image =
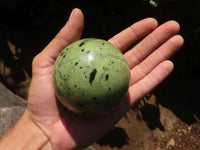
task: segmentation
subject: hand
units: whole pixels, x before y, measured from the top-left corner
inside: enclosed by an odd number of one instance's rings
[[[129,91],[127,97],[119,107],[112,113],[106,116],[94,118],[84,118],[78,115],[72,113],[62,106],[58,101],[54,93],[54,89],[52,81],[52,74],[55,61],[60,52],[68,45],[73,42],[80,39],[84,24],[84,20],[82,12],[78,9],[75,9],[69,20],[57,35],[42,52],[35,57],[33,63],[33,73],[32,80],[29,91],[28,102],[28,107],[26,111],[34,122],[45,134],[47,136],[52,147],[59,150],[66,149],[81,148],[87,146],[95,141],[109,130],[129,109],[132,105],[147,94],[167,77],[173,69],[173,63],[168,60],[183,44],[183,39],[180,35],[176,35],[180,28],[177,22],[173,21],[169,21],[158,27],[157,21],[153,18],[149,18],[139,21],[115,36],[108,41],[114,45],[122,51],[130,67],[131,73],[131,78]],[[144,39],[126,52],[127,49],[131,44],[143,38]]]

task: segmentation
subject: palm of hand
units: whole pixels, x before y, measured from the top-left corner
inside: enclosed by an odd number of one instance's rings
[[[67,23],[53,40],[40,54],[36,56],[33,62],[33,76],[29,92],[29,102],[27,111],[29,111],[34,121],[44,132],[49,138],[54,149],[71,149],[77,147],[83,147],[89,145],[100,137],[114,125],[128,110],[135,102],[144,96],[157,86],[160,82],[166,78],[173,69],[173,64],[167,60],[176,50],[182,46],[183,40],[181,36],[176,35],[179,30],[179,25],[173,21],[167,22],[156,29],[157,23],[154,19],[148,18],[134,24],[130,27],[113,37],[109,41],[123,52],[133,43],[142,38],[145,37],[142,41],[125,53],[124,55],[130,67],[131,73],[131,79],[129,91],[127,97],[119,107],[112,113],[106,116],[95,118],[84,118],[72,113],[66,109],[58,102],[54,93],[54,89],[52,81],[52,76],[54,65],[56,58],[62,49],[74,41],[80,39],[83,28],[83,15],[80,10],[76,9],[73,15]]]

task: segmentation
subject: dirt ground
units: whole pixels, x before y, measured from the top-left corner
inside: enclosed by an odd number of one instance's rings
[[[156,104],[156,98],[153,94],[149,99],[142,100],[137,106],[129,111],[126,116],[121,119],[110,132],[105,135],[102,139],[95,143],[93,145],[96,150],[116,150],[120,149],[127,150],[187,150],[200,150],[200,123],[196,123],[191,125],[188,125],[175,116],[171,111],[164,107],[159,104]]]

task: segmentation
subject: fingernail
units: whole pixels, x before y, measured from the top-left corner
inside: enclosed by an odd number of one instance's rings
[[[75,12],[75,8],[74,8],[71,13],[69,19],[70,20],[73,16]]]

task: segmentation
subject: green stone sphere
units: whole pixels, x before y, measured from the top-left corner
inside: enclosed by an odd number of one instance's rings
[[[127,94],[129,86],[130,76],[130,72],[129,67],[122,53],[115,47],[110,43],[104,40],[100,39],[90,38],[86,38],[75,42],[68,46],[61,52],[56,61],[53,74],[53,80],[57,98],[58,98],[63,105],[73,112],[81,114],[85,116],[98,116],[107,114],[114,110],[123,100]]]

